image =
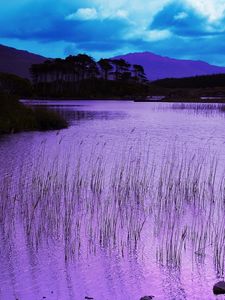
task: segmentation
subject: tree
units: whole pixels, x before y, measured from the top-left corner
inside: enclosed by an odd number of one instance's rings
[[[113,71],[113,65],[112,67],[111,60],[109,59],[100,59],[98,62],[99,67],[100,65],[101,73],[103,74],[102,78],[103,76],[104,80],[108,80],[109,73],[112,69]]]
[[[78,81],[81,80],[83,80],[87,78],[94,77],[97,73],[97,67],[96,63],[92,57],[85,54],[79,54],[76,56],[74,56],[74,64],[76,69],[78,73]]]
[[[134,79],[137,81],[142,82],[146,82],[147,80],[144,70],[143,66],[136,64],[134,64],[133,67]]]
[[[97,64],[91,56],[84,54],[79,54],[75,56],[70,55],[65,59],[58,58],[53,60],[48,60],[41,64],[32,65],[31,72],[36,92],[39,96],[64,97],[94,97],[97,95],[103,96],[108,94],[111,95],[126,95],[145,88],[142,84],[146,79],[143,67],[139,65],[134,65],[133,67],[123,59],[100,59]],[[113,74],[113,80],[109,80],[109,74]],[[104,79],[104,83],[99,78]]]
[[[114,76],[115,80],[119,80],[122,79],[122,74],[123,74],[129,71],[129,69],[131,65],[128,63],[123,59],[113,59],[112,62],[115,67]]]

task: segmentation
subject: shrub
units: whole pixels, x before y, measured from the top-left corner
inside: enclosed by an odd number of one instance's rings
[[[58,113],[45,109],[35,109],[27,107],[20,103],[17,98],[11,95],[7,94],[0,94],[0,133],[10,133],[22,131],[43,130],[51,130],[65,128],[69,125],[67,123]]]

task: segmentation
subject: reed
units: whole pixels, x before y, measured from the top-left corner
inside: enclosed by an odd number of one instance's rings
[[[26,166],[22,165],[16,177],[13,173],[3,178],[0,185],[0,220],[2,233],[5,237],[13,235],[13,231],[19,228],[23,231],[27,241],[37,251],[43,243],[62,243],[66,262],[84,253],[91,254],[96,253],[100,248],[110,252],[116,251],[123,256],[140,250],[148,239],[153,246],[157,261],[161,264],[178,268],[182,265],[183,257],[188,254],[193,261],[202,262],[212,254],[216,272],[222,277],[224,270],[225,238],[224,228],[225,222],[224,214],[225,204],[224,171],[218,163],[217,155],[206,155],[206,152],[191,152],[184,148],[177,150],[173,147],[168,147],[162,155],[160,161],[152,151],[150,142],[142,139],[132,140],[121,148],[113,147],[108,141],[98,142],[90,145],[82,139],[67,155],[59,153],[49,156],[44,144],[38,155],[39,159],[32,161],[28,175]]]

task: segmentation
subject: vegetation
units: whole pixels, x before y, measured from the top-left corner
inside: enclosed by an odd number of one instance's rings
[[[225,74],[216,74],[214,75],[196,76],[192,77],[182,78],[168,78],[154,81],[150,84],[149,91],[150,94],[154,94],[154,90],[158,92],[161,88],[161,93],[167,97],[163,101],[178,102],[218,102],[225,103]]]
[[[183,149],[169,148],[159,164],[154,161],[155,154],[152,150],[151,144],[146,138],[134,140],[131,132],[130,140],[132,144],[121,145],[115,144],[113,150],[111,142],[99,138],[90,148],[87,141],[78,139],[69,151],[70,155],[65,155],[65,151],[58,151],[56,156],[46,150],[45,143],[37,154],[27,176],[27,166],[21,165],[18,181],[11,179],[9,174],[0,184],[0,192],[2,199],[0,207],[0,216],[2,231],[9,240],[9,236],[15,236],[14,232],[15,228],[19,228],[18,221],[23,226],[26,239],[35,249],[39,249],[43,242],[58,242],[63,248],[66,260],[72,259],[80,254],[95,253],[101,248],[110,251],[117,250],[120,255],[128,254],[132,251],[142,250],[143,244],[151,245],[151,253],[155,253],[158,262],[163,265],[179,268],[182,264],[183,255],[197,264],[206,258],[212,260],[218,275],[223,275],[225,263],[224,230],[225,221],[223,216],[225,207],[224,170],[218,163],[216,155],[209,155],[208,151],[190,151]],[[61,146],[62,137],[58,136],[58,148],[66,146]]]
[[[191,89],[207,88],[212,87],[225,87],[225,74],[215,74],[213,75],[209,75],[199,76],[180,78],[168,78],[154,81],[154,85],[157,86],[165,88],[170,88]]]
[[[33,87],[30,81],[11,74],[0,73],[0,134],[5,133],[10,133],[22,131],[35,130],[45,130],[58,129],[67,127],[67,123],[60,115],[55,112],[51,110],[30,108],[26,107],[18,101],[18,98],[26,97],[32,97],[33,93]]]
[[[91,57],[85,54],[79,54],[75,56],[70,56],[65,59],[48,60],[41,64],[36,64],[32,65],[31,70],[35,92],[38,97],[71,98],[122,98],[140,96],[145,96],[148,92],[147,80],[142,66],[138,65],[131,65],[122,59],[101,59],[97,62]]]
[[[22,131],[38,130],[42,130],[59,129],[67,127],[67,122],[63,118],[53,111],[48,110],[44,109],[40,109],[30,108],[26,107],[18,101],[17,97],[7,94],[0,94],[0,134],[5,133],[12,133]]]
[[[33,88],[31,83],[29,80],[21,78],[15,75],[11,74],[4,73],[0,73],[0,91],[8,94],[15,95],[22,97],[31,97],[33,93]]]

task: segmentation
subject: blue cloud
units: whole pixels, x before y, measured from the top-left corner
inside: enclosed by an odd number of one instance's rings
[[[204,16],[191,8],[179,2],[180,3],[172,3],[165,7],[157,14],[152,22],[149,27],[152,29],[158,29],[162,30],[165,29],[169,30],[176,35],[186,37],[212,36],[213,35],[221,34],[220,28],[218,28],[218,24],[214,25],[210,24],[206,16]]]
[[[129,25],[126,19],[115,19],[109,18],[103,19],[78,20],[68,19],[67,16],[78,8],[78,6],[71,6],[60,10],[61,5],[56,5],[56,9],[52,10],[53,1],[49,1],[44,10],[40,3],[31,8],[31,3],[27,4],[26,10],[17,11],[17,15],[10,19],[8,17],[0,20],[0,24],[4,22],[5,26],[0,26],[0,35],[2,38],[22,40],[31,40],[42,41],[43,43],[61,41],[75,43],[82,46],[83,49],[88,50],[100,50],[103,46],[102,50],[116,49],[120,46],[122,33]],[[84,7],[84,3],[82,1],[82,7]]]

